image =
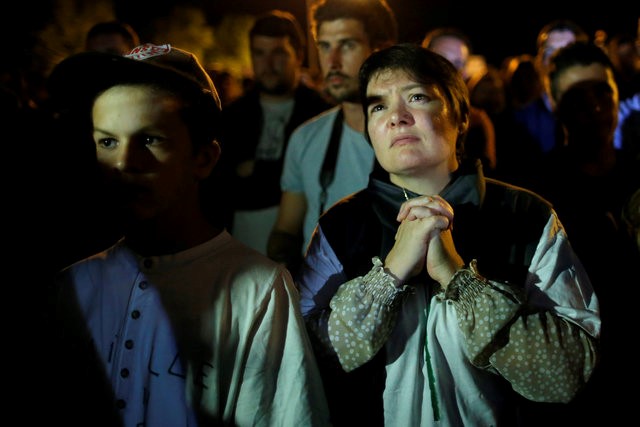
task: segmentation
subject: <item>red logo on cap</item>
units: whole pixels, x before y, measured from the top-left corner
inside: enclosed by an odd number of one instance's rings
[[[138,46],[133,49],[130,53],[125,55],[125,57],[136,60],[145,60],[150,58],[167,54],[171,51],[171,44],[156,45],[149,43]]]

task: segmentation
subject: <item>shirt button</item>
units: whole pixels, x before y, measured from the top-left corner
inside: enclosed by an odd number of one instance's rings
[[[125,343],[125,348],[128,349],[132,349],[134,345],[133,340],[126,340]]]
[[[130,372],[129,371],[127,368],[125,368],[120,371],[120,374],[122,378],[126,378],[128,377]]]
[[[148,287],[148,282],[146,281],[141,281],[139,284],[139,288],[144,290],[145,289]]]
[[[144,267],[147,268],[147,269],[152,267],[153,265],[153,260],[149,259],[145,259],[143,262]]]
[[[134,310],[133,312],[132,310],[131,317],[134,319],[138,319],[140,316],[140,312],[138,310]]]
[[[120,399],[119,398],[116,402],[116,408],[119,409],[124,409],[126,406],[126,402],[124,400]]]

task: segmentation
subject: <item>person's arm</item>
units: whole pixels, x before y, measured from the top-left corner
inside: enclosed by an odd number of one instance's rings
[[[598,317],[597,313],[586,306],[562,307],[549,300],[547,307],[534,307],[521,292],[507,284],[487,280],[471,269],[463,269],[458,272],[447,289],[443,301],[452,304],[457,314],[459,326],[465,338],[469,360],[476,367],[494,372],[508,380],[515,391],[530,400],[542,402],[557,402],[568,403],[586,383],[597,363],[598,345],[596,335],[582,321],[590,322]],[[582,296],[569,276],[556,278],[576,302]],[[570,275],[565,269],[559,276]]]
[[[478,275],[465,273],[457,277],[458,284],[447,288],[445,298],[453,303],[457,313],[459,326],[466,339],[470,360],[475,366],[495,372],[508,380],[516,391],[530,400],[546,402],[569,402],[589,379],[597,362],[600,331],[599,305],[587,274],[571,247],[566,234],[557,217],[554,213],[546,226],[530,267],[527,281],[522,288],[485,279]]]
[[[271,292],[257,308],[259,311],[254,319],[255,331],[247,345],[249,349],[242,374],[243,378],[238,383],[240,387],[234,417],[237,425],[250,425],[281,426],[285,425],[306,426],[330,426],[329,414],[321,378],[304,322],[299,309],[299,294],[288,271],[280,267],[275,274]]]
[[[304,232],[304,222],[307,210],[307,201],[304,186],[303,154],[307,141],[305,130],[305,125],[301,125],[291,135],[285,152],[282,173],[280,178],[281,198],[276,221],[271,231],[267,244],[267,256],[276,261],[285,265],[294,275],[301,262],[303,252]]]
[[[322,232],[322,228],[319,224],[314,232],[296,281],[296,285],[300,291],[300,307],[313,343],[319,363],[340,366],[335,350],[329,338],[328,323],[331,312],[330,302],[338,290],[352,282],[360,283],[363,279],[358,277],[349,281],[339,260]],[[389,319],[390,323],[394,319]]]
[[[282,194],[277,219],[271,232],[268,240],[267,249],[267,254],[271,259],[284,264],[293,272],[297,269],[302,257],[303,233],[303,227],[307,206],[306,199],[303,193],[289,192],[285,190]]]

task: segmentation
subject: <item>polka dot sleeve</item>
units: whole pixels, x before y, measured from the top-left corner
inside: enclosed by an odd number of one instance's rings
[[[548,311],[529,312],[520,295],[507,285],[486,280],[473,269],[464,269],[456,274],[447,288],[445,298],[452,302],[457,312],[459,326],[466,340],[469,360],[476,366],[498,373],[510,382],[515,391],[531,400],[543,402],[569,402],[586,382],[596,363],[596,344],[593,338],[577,325]]]
[[[372,259],[374,266],[365,276],[353,279],[341,286],[331,301],[330,306],[332,310],[329,320],[328,331],[332,345],[344,370],[348,372],[362,365],[372,358],[382,347],[388,338],[394,326],[399,308],[404,296],[412,289],[406,286],[400,288],[396,286],[396,279],[385,271],[378,257]]]

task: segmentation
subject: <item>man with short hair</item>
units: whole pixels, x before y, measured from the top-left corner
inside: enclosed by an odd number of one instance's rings
[[[275,222],[281,195],[280,178],[288,138],[295,128],[306,120],[331,107],[330,101],[316,90],[301,82],[303,61],[305,57],[305,38],[297,20],[291,13],[283,10],[271,10],[257,18],[250,31],[249,37],[254,86],[242,96],[227,106],[222,113],[223,118],[220,138],[222,149],[220,169],[223,178],[215,180],[216,192],[227,195],[223,198],[228,202],[223,218],[219,219],[237,239],[266,255],[268,237]],[[210,202],[217,203],[219,197],[211,197]],[[219,206],[215,206],[215,212],[219,212]]]
[[[285,161],[281,181],[282,194],[277,220],[269,239],[268,254],[271,258],[284,263],[295,273],[320,215],[336,201],[366,186],[373,164],[374,157],[373,150],[364,137],[364,118],[359,97],[358,73],[360,66],[370,53],[397,42],[397,24],[394,13],[385,0],[322,0],[313,5],[311,28],[317,46],[320,66],[324,79],[324,89],[339,105],[315,117],[300,127],[293,133],[285,155]]]

